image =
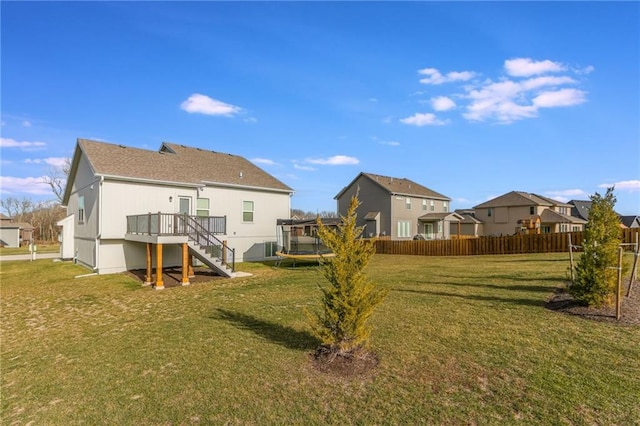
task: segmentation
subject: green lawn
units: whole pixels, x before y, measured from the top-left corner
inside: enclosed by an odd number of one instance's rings
[[[4,262],[0,265],[2,322],[1,336],[2,424],[372,424],[580,424],[627,425],[640,423],[640,328],[597,322],[549,311],[543,306],[555,287],[566,279],[568,254],[445,258],[377,255],[367,270],[369,277],[391,292],[373,317],[372,345],[381,361],[374,375],[347,380],[318,373],[311,366],[309,355],[318,344],[307,328],[303,308],[319,306],[321,275],[314,266],[278,269],[262,264],[240,264],[237,268],[255,276],[155,291],[124,275],[73,278],[88,271],[73,264],[41,260],[34,262]]]
[[[0,247],[0,256],[4,256],[21,254],[30,254],[29,244],[21,247]],[[60,243],[43,243],[36,245],[36,253],[59,253],[60,249]]]

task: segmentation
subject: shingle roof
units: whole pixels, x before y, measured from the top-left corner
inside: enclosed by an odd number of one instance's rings
[[[159,151],[153,151],[78,138],[78,145],[89,161],[96,175],[102,175],[107,177],[128,178],[134,180],[147,180],[197,185],[205,183],[213,183],[239,186],[292,191],[291,188],[244,158],[240,156],[169,143],[163,143]]]
[[[540,216],[542,222],[547,223],[568,223],[583,224],[587,222],[582,219],[575,217],[559,213],[550,209],[545,209]]]
[[[386,190],[389,194],[393,195],[397,194],[402,195],[418,197],[438,199],[447,201],[451,201],[451,198],[408,179],[404,178],[398,178],[380,175],[369,173],[361,172],[352,182],[340,191],[334,198],[339,198],[353,183],[357,181],[360,176],[365,176]]]
[[[513,191],[487,201],[474,207],[475,208],[489,208],[502,207],[525,206],[551,206],[555,204],[563,204],[551,199],[543,198],[531,193],[516,191]]]
[[[422,221],[432,221],[441,220],[446,218],[450,216],[455,219],[459,221],[463,220],[463,217],[457,213],[453,212],[435,212],[431,213],[427,213],[417,218]]]
[[[569,204],[573,205],[571,211],[571,215],[575,217],[579,217],[585,220],[588,220],[590,208],[591,208],[591,201],[577,200],[570,200]]]
[[[623,216],[619,216],[620,218],[621,223],[623,223],[626,227],[630,228],[631,227],[636,227],[640,226],[640,216],[634,215],[627,215]]]

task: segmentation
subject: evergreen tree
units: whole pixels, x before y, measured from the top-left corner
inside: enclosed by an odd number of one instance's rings
[[[367,322],[374,310],[383,300],[387,292],[375,288],[374,284],[367,280],[363,271],[375,253],[375,249],[371,241],[361,238],[363,227],[356,227],[356,208],[360,203],[355,195],[351,200],[347,215],[341,217],[342,223],[335,229],[324,226],[318,218],[318,235],[325,245],[330,248],[336,256],[322,263],[323,274],[329,283],[326,287],[320,286],[322,293],[322,314],[308,315],[315,334],[322,342],[322,349],[341,356],[353,355],[367,348],[371,329]]]
[[[590,197],[592,202],[582,244],[583,252],[576,266],[575,281],[568,289],[574,298],[591,306],[597,306],[610,305],[614,300],[617,278],[617,270],[612,268],[617,267],[617,252],[621,239],[620,235],[619,218],[614,209],[616,199],[613,193],[614,187],[608,188],[604,196],[597,193]]]

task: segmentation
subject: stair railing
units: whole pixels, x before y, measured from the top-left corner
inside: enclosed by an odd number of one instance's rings
[[[175,222],[181,232],[188,235],[190,239],[200,246],[205,248],[207,253],[216,258],[224,265],[229,266],[234,273],[235,271],[235,249],[231,248],[216,237],[196,219],[186,214],[176,214],[176,218]]]

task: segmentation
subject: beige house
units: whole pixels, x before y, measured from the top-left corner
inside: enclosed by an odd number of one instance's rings
[[[179,266],[188,258],[195,257],[223,275],[232,276],[234,262],[262,260],[275,257],[276,241],[276,219],[289,216],[291,188],[242,157],[234,155],[164,142],[158,151],[154,151],[82,139],[78,139],[63,200],[68,212],[67,219],[60,222],[63,227],[73,227],[72,231],[62,232],[65,248],[73,247],[74,260],[101,274],[145,268],[149,271],[150,265]]]
[[[549,233],[583,231],[586,221],[577,217],[569,216],[572,205],[531,193],[516,191],[512,191],[474,207],[475,217],[483,223],[484,235],[510,235],[518,233]]]
[[[450,198],[408,179],[391,177],[362,172],[336,195],[338,212],[342,215],[346,214],[352,196],[358,194],[358,198],[361,203],[357,211],[357,218],[358,226],[365,226],[364,237],[388,236],[395,240],[404,240],[416,238],[425,239],[449,239],[451,234],[451,224],[459,222],[463,218],[450,210]]]

